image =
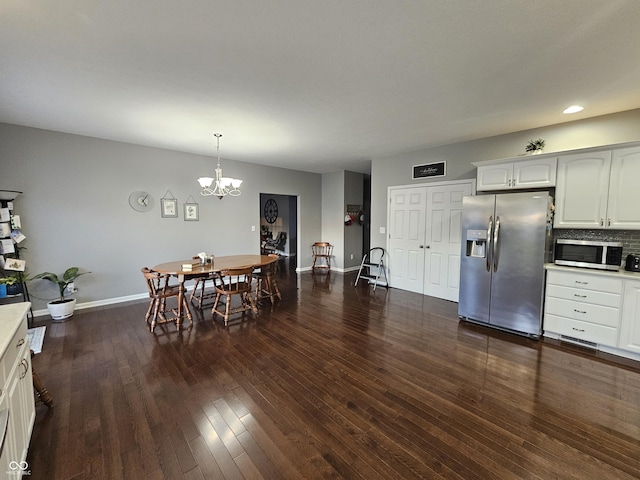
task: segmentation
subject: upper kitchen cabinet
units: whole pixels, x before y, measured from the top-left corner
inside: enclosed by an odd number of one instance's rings
[[[538,158],[533,160],[525,160],[502,162],[496,163],[495,161],[474,163],[477,167],[477,191],[492,191],[510,189],[524,189],[553,187],[556,183],[556,174],[557,158],[555,157]]]
[[[640,192],[636,180],[640,174],[640,147],[634,147],[602,151],[559,156],[556,192],[556,207],[553,228],[606,229],[640,229],[640,210],[636,208],[640,201]]]
[[[640,147],[613,150],[608,198],[608,210],[607,223],[609,228],[635,230],[640,228],[640,193],[638,182],[640,175]]]

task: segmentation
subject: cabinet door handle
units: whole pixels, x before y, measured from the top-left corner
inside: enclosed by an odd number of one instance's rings
[[[605,219],[601,218],[600,223],[601,226],[604,226],[604,220]]]
[[[611,226],[611,220],[609,217],[608,220],[607,226]]]
[[[17,348],[21,347],[25,342],[25,340],[26,339],[22,338],[18,340],[16,347]]]
[[[20,363],[24,368],[25,369],[23,373],[19,376],[20,380],[22,380],[27,375],[28,371],[28,363],[26,359],[23,359]]]
[[[575,297],[580,298],[587,298],[587,295],[584,295],[574,294]]]
[[[585,331],[584,329],[580,329],[573,327],[572,326],[572,330],[580,332],[584,332]]]
[[[582,281],[580,281],[576,280],[575,283],[578,284],[584,285],[588,285],[588,282]]]
[[[582,314],[586,314],[587,313],[586,311],[582,311],[580,310],[574,309],[574,312]]]

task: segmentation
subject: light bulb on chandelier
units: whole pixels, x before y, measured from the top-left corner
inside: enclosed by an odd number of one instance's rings
[[[222,134],[218,133],[213,134],[217,139],[217,166],[215,170],[215,178],[211,177],[201,177],[197,179],[202,189],[200,193],[204,196],[216,196],[220,199],[227,195],[238,196],[242,193],[239,188],[243,180],[227,177],[223,177],[220,162],[220,154],[219,145]]]

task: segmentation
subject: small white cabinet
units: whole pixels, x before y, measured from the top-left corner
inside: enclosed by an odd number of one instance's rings
[[[626,280],[624,287],[624,298],[620,332],[619,348],[640,354],[640,280]]]
[[[0,412],[6,409],[8,413],[5,436],[0,447],[0,472],[13,472],[26,460],[27,452],[35,419],[35,405],[31,366],[30,348],[27,332],[27,320],[26,316],[31,304],[27,302],[0,306],[0,389]],[[20,478],[22,470],[16,474],[16,478]]]
[[[514,161],[486,164],[483,162],[476,163],[477,167],[477,191],[483,191],[514,189],[543,188],[555,186],[556,182],[557,157],[542,158],[529,160]]]
[[[556,198],[556,207],[554,219],[554,228],[615,229],[640,229],[640,211],[637,207],[640,202],[640,190],[637,185],[637,180],[640,176],[640,146],[559,156],[558,163]]]

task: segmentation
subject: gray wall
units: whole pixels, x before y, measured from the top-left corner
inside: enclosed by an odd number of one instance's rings
[[[212,173],[215,167],[214,151],[210,157],[5,124],[0,124],[0,188],[23,191],[15,202],[16,213],[21,215],[23,231],[26,236],[24,256],[30,275],[45,271],[60,273],[72,265],[93,272],[77,281],[79,304],[96,305],[146,292],[140,268],[171,260],[186,259],[203,250],[216,255],[259,254],[260,191],[299,196],[298,224],[300,231],[298,266],[304,268],[311,264],[310,244],[321,237],[321,191],[322,179],[320,175],[221,159],[224,174],[244,180],[241,196],[221,199],[200,196],[196,177]],[[128,206],[128,197],[133,190],[147,190],[154,196],[155,206],[151,212],[137,213]],[[46,308],[46,301],[56,297],[55,290],[42,280],[29,283],[35,310]],[[179,200],[179,218],[160,218],[159,202],[168,190]],[[199,222],[185,222],[182,207],[191,195],[200,206]]]
[[[432,148],[404,154],[372,160],[371,187],[371,247],[386,247],[386,235],[380,233],[380,227],[387,227],[387,190],[388,186],[411,185],[476,177],[476,169],[470,162],[513,157],[523,154],[525,145],[532,139],[540,137],[546,139],[544,153],[635,141],[640,140],[640,109],[630,111],[509,134]],[[412,166],[440,161],[447,161],[447,175],[429,180],[412,180]]]
[[[356,217],[351,226],[344,226],[344,269],[347,270],[359,267],[362,259],[363,228]],[[345,171],[345,177],[344,204],[343,208],[346,215],[348,205],[363,205],[364,175],[360,173]]]
[[[337,268],[342,268],[343,262],[344,241],[343,236],[343,223],[344,215],[343,211],[344,193],[344,171],[337,171],[322,175],[322,202],[321,206],[322,216],[322,236],[313,241],[318,241],[329,242],[334,246],[332,264]]]
[[[341,170],[322,175],[322,238],[317,240],[330,242],[334,247],[333,252],[332,267],[339,271],[349,270],[360,265],[362,254],[362,240],[363,236],[362,227],[356,222],[350,226],[345,226],[345,217],[347,213],[347,204],[363,204],[363,188],[364,174]],[[353,253],[354,258],[350,259]]]

